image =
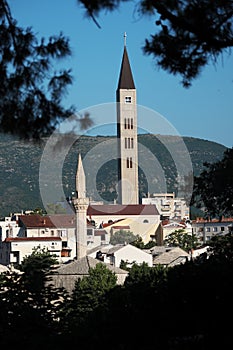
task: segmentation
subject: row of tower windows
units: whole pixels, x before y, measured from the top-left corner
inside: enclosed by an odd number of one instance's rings
[[[133,166],[132,157],[127,157],[126,162],[126,167],[129,168],[133,168]]]
[[[133,129],[133,118],[125,118],[124,121],[124,128],[127,129]]]
[[[133,149],[134,147],[134,139],[132,138],[125,138],[125,149]]]

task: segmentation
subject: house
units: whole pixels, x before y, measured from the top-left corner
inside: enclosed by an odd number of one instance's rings
[[[123,284],[129,272],[117,267],[104,263],[99,260],[95,259],[90,256],[86,256],[78,260],[74,260],[68,263],[62,264],[55,270],[55,273],[50,276],[51,279],[49,283],[53,284],[57,288],[65,288],[69,294],[71,293],[75,285],[75,281],[89,275],[90,268],[95,268],[98,263],[102,263],[111,271],[116,274],[117,280],[117,284]]]
[[[38,248],[47,250],[54,255],[59,259],[62,248],[62,242],[60,237],[9,237],[5,239],[2,245],[1,256],[1,260],[2,264],[6,265],[13,264],[21,264],[24,258],[32,253],[35,248]]]
[[[233,218],[227,218],[223,217],[220,219],[212,219],[196,218],[198,219],[192,221],[192,224],[193,232],[197,237],[199,241],[205,243],[209,241],[213,236],[220,235],[224,235],[232,231],[233,225]]]
[[[142,198],[142,204],[155,204],[160,214],[164,219],[175,220],[181,221],[181,220],[185,219],[189,220],[189,205],[188,207],[184,198],[180,198],[176,197],[174,192],[172,193],[154,193],[149,196],[149,194],[147,198]]]
[[[118,268],[123,260],[127,264],[130,268],[134,263],[139,265],[143,263],[147,263],[152,268],[152,255],[147,251],[138,248],[130,244],[122,245],[121,243],[116,245],[100,246],[93,249],[88,252],[88,256],[90,256],[94,258],[98,258],[100,260],[110,264]]]
[[[17,235],[19,230],[19,227],[18,222],[16,218],[12,216],[6,216],[8,217],[4,217],[1,221],[0,219],[0,241],[2,241],[7,237],[13,237]]]
[[[163,235],[162,239],[163,243],[164,241],[167,237],[169,235],[175,231],[180,230],[184,230],[185,233],[192,234],[192,227],[189,221],[190,220],[184,221],[165,220],[163,220],[162,223],[162,233]]]
[[[168,267],[170,267],[184,263],[188,260],[190,259],[190,255],[185,251],[179,247],[164,247],[165,251],[162,252],[158,254],[152,252],[153,258],[153,264],[154,266],[158,265],[162,265]],[[156,252],[156,251],[157,250],[153,251]]]

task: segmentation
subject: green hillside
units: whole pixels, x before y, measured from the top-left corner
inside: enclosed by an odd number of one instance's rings
[[[39,208],[44,208],[41,198],[39,184],[39,170],[41,159],[47,139],[44,139],[40,145],[29,142],[20,141],[8,135],[0,134],[0,141],[0,217],[7,215],[12,212],[18,212],[25,210]],[[75,178],[77,162],[77,156],[80,152],[84,158],[89,155],[89,163],[85,167],[86,176],[91,178],[93,170],[101,156],[98,152],[98,146],[102,143],[106,150],[114,155],[115,149],[110,148],[112,142],[116,141],[116,137],[98,136],[94,137],[88,136],[81,136],[73,144],[64,160],[62,175],[62,183],[65,196],[69,196],[75,189]],[[177,143],[181,140],[175,136],[166,136],[145,134],[138,137],[139,146],[139,164],[141,159],[146,159],[147,164],[152,164],[156,158],[166,176],[167,191],[174,191],[176,178],[176,169],[173,158],[168,149],[176,151]],[[194,174],[198,175],[203,168],[203,162],[216,162],[222,157],[226,147],[217,143],[200,139],[188,137],[182,137],[192,162]],[[95,199],[99,199],[98,194],[103,200],[112,201],[116,198],[117,168],[117,159],[109,159],[99,169],[96,176],[96,184],[97,192],[87,188],[87,195]],[[141,197],[146,195],[148,189],[146,177],[144,169],[139,169],[139,184]],[[48,192],[57,180],[52,173],[48,180]],[[57,200],[62,200],[62,198],[53,198]],[[184,156],[181,151],[180,158]]]

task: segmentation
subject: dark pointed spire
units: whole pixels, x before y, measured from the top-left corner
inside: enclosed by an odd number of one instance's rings
[[[122,60],[120,73],[118,85],[118,90],[121,89],[135,89],[135,87],[132,73],[129,61],[126,45],[124,47],[124,51]]]

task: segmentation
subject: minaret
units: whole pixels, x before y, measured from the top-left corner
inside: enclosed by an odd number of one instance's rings
[[[82,162],[81,156],[79,153],[77,170],[76,177],[76,198],[73,199],[73,203],[75,208],[76,216],[76,255],[77,259],[81,258],[86,256],[87,244],[87,226],[86,215],[87,209],[89,202],[88,198],[86,198],[86,183],[84,170]]]
[[[118,202],[125,205],[130,204],[139,204],[138,183],[138,161],[137,138],[137,111],[136,90],[130,65],[126,45],[126,33],[124,36],[125,41],[124,44],[124,49],[119,79],[116,95],[117,101],[117,129],[118,151]]]

